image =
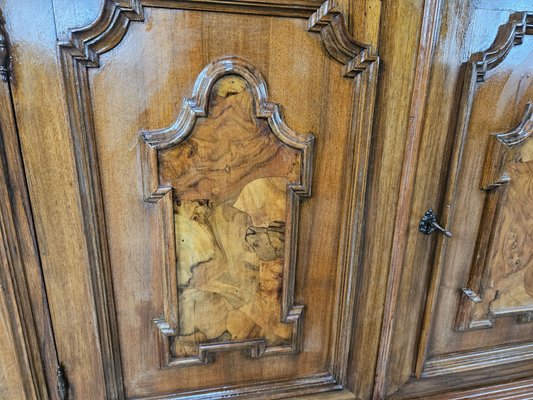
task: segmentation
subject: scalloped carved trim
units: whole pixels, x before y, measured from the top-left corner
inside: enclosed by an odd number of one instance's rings
[[[155,203],[159,206],[159,222],[162,229],[162,242],[167,244],[163,249],[165,302],[163,316],[153,319],[163,335],[163,349],[161,354],[162,366],[186,366],[214,362],[215,354],[222,351],[239,349],[247,352],[249,356],[255,358],[265,355],[295,353],[301,349],[301,319],[304,309],[303,305],[294,304],[294,291],[300,198],[309,197],[311,193],[314,135],[295,132],[285,124],[279,104],[268,102],[268,94],[266,82],[260,73],[251,65],[242,58],[232,56],[218,59],[207,65],[200,73],[194,85],[191,97],[183,100],[181,110],[175,122],[163,129],[139,132],[144,145],[141,149],[143,182],[146,202]],[[293,325],[291,342],[290,346],[267,347],[265,341],[257,339],[205,344],[198,345],[198,356],[173,358],[169,352],[170,338],[177,335],[178,318],[178,289],[176,271],[176,256],[172,201],[172,187],[159,184],[159,168],[157,152],[179,145],[191,135],[198,117],[207,117],[209,96],[214,84],[225,75],[238,75],[246,81],[251,91],[256,116],[267,120],[270,128],[277,139],[284,144],[301,152],[300,178],[298,182],[288,184],[288,208],[291,214],[286,226],[288,251],[286,255],[282,287],[282,322]]]
[[[283,143],[291,147],[304,151],[312,140],[312,136],[299,134],[288,127],[283,120],[279,105],[267,101],[268,94],[265,81],[258,71],[241,58],[235,57],[226,57],[214,61],[203,69],[196,80],[191,98],[183,100],[181,112],[173,124],[160,130],[146,131],[141,133],[144,140],[154,149],[160,150],[172,147],[186,139],[191,132],[198,117],[206,117],[208,110],[208,95],[215,82],[225,75],[234,74],[243,77],[250,85],[254,101],[257,106],[255,111],[258,118],[266,118],[276,137]],[[307,181],[304,186],[309,186]]]
[[[85,65],[91,67],[99,67],[99,55],[111,50],[120,42],[126,33],[131,21],[144,21],[143,7],[160,6],[160,1],[154,0],[104,0],[100,13],[96,20],[88,26],[80,29],[74,29],[69,32],[69,40],[58,44]],[[168,0],[165,6],[169,8],[214,11],[230,11],[266,15],[282,15],[299,18],[306,18],[313,10],[307,5],[302,4],[286,5],[280,5],[276,2],[270,3],[241,3],[237,4],[230,0]]]
[[[59,46],[84,65],[90,67],[99,67],[99,55],[113,49],[122,39],[126,33],[131,21],[144,21],[143,7],[152,5],[150,0],[104,0],[101,12],[96,20],[90,25],[85,28],[70,30],[68,41],[59,43]],[[344,16],[338,7],[334,0],[327,0],[322,5],[308,20],[308,27],[310,31],[320,32],[322,40],[328,54],[338,61],[345,65],[342,73],[347,77],[353,77],[379,59],[370,46],[359,43],[349,33]],[[189,8],[198,9],[212,9],[213,2],[192,1],[183,1],[169,1],[168,8],[185,9]],[[301,17],[300,7],[292,11],[289,7],[287,16]],[[226,6],[232,7],[232,3],[220,0],[214,3]],[[239,7],[250,8],[249,12],[254,12],[255,6],[243,4]]]
[[[509,22],[499,27],[496,37],[490,47],[486,50],[482,52],[476,53],[471,57],[470,61],[474,63],[478,82],[484,81],[487,72],[500,64],[505,58],[514,45],[518,45],[522,43],[524,35],[529,34],[533,34],[533,12],[519,12],[511,15]]]
[[[516,128],[515,128],[509,132],[505,133],[496,134],[497,139],[504,144],[508,146],[515,146],[520,144],[532,135],[533,135],[533,104],[531,102],[527,104],[525,113],[522,119]]]
[[[366,68],[368,65],[377,60],[377,56],[373,53],[370,46],[358,43],[352,36],[348,30],[345,19],[334,0],[327,0],[309,19],[307,28],[311,31],[320,32],[323,44],[329,55],[339,62],[345,65],[343,73],[348,77],[352,77]]]
[[[308,27],[309,31],[316,31],[322,33],[324,45],[329,54],[338,61],[345,64],[358,54],[364,50],[365,46],[358,44],[348,31],[344,16],[339,9],[336,3],[332,0],[328,0],[309,18]]]

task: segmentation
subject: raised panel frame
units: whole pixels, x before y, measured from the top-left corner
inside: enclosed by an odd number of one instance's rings
[[[50,313],[44,281],[25,172],[23,157],[21,153],[18,128],[13,100],[10,74],[6,74],[0,82],[0,106],[3,110],[0,114],[0,196],[2,200],[0,207],[0,307],[0,329],[6,328],[1,337],[10,339],[2,343],[3,361],[7,362],[1,367],[0,395],[19,395],[29,399],[38,399],[47,397],[56,380],[55,372],[59,366],[50,318]],[[6,46],[6,36],[3,23],[0,23],[0,41]],[[8,349],[12,350],[14,358],[8,361]]]
[[[309,18],[309,30],[319,33],[328,54],[344,65],[344,76],[353,79],[354,94],[351,109],[351,144],[354,154],[353,161],[347,168],[352,186],[345,188],[349,206],[346,222],[341,230],[339,262],[336,293],[338,306],[333,323],[333,339],[329,372],[294,380],[254,384],[224,388],[224,392],[245,398],[274,398],[339,389],[345,385],[351,340],[350,335],[353,320],[357,269],[360,264],[365,210],[365,201],[373,116],[379,60],[376,53],[370,46],[358,43],[349,34],[342,12],[333,1],[327,1],[314,13],[307,2],[290,4],[275,2],[250,3],[246,2],[190,0],[175,1],[139,0],[105,1],[98,19],[87,27],[70,31],[68,41],[58,44],[65,85],[69,118],[82,205],[89,260],[90,279],[99,335],[100,350],[108,398],[124,398],[124,393],[108,246],[106,236],[104,206],[98,168],[87,68],[99,68],[99,56],[118,45],[126,33],[130,23],[134,21],[143,22],[143,7],[223,12],[233,12],[301,18]],[[218,393],[216,389],[194,393],[197,398],[211,398]],[[186,398],[193,393],[179,393]]]
[[[480,10],[478,6],[459,2],[448,3],[437,0],[424,2],[424,15],[418,56],[421,60],[417,67],[426,72],[421,83],[414,84],[415,90],[420,86],[429,89],[432,109],[422,108],[421,112],[434,117],[447,116],[437,131],[451,136],[448,140],[432,139],[434,121],[425,116],[424,126],[417,126],[407,141],[402,177],[400,197],[393,236],[396,242],[392,249],[385,299],[385,307],[380,340],[373,396],[379,399],[429,398],[433,394],[477,385],[497,383],[505,379],[520,379],[531,373],[531,343],[515,344],[428,357],[428,350],[434,328],[434,317],[443,270],[443,259],[448,239],[441,235],[425,238],[417,229],[420,218],[429,205],[434,207],[434,201],[440,201],[446,191],[442,204],[453,204],[457,179],[457,168],[445,169],[449,165],[456,165],[462,154],[461,144],[467,133],[476,85],[482,85],[487,72],[498,67],[515,45],[519,45],[525,34],[531,34],[531,12],[513,12],[520,6],[507,4],[506,23],[499,27],[494,41],[484,51],[467,54],[467,61],[448,69],[449,60],[443,61],[446,56],[463,57],[463,47],[454,43],[455,35],[468,33],[465,22]],[[438,223],[455,233],[450,223],[452,219],[452,207],[443,207],[438,213]],[[437,147],[446,161],[428,165],[420,163],[437,154],[419,154],[420,149],[434,151]],[[422,264],[407,264],[405,260],[428,263],[428,271],[418,271]],[[404,330],[399,321],[405,322],[407,313],[413,324]],[[441,40],[451,40],[439,49],[435,36]],[[457,85],[449,83],[450,74],[457,74]],[[413,286],[401,286],[406,282],[420,285],[416,295]],[[442,94],[447,102],[441,105],[437,99]],[[420,188],[422,194],[413,194],[412,189]],[[436,241],[436,246],[427,246],[429,240]],[[441,176],[429,176],[439,171],[443,168]],[[449,310],[454,316],[457,309]],[[423,209],[414,209],[422,204]],[[490,11],[495,11],[491,3]],[[443,89],[444,84],[451,89]],[[427,101],[421,93],[419,97]]]
[[[311,196],[314,135],[298,133],[288,127],[284,121],[279,104],[269,102],[266,82],[257,69],[244,59],[233,56],[215,60],[208,64],[199,75],[194,86],[192,97],[183,100],[181,112],[174,123],[167,127],[159,130],[141,132],[143,180],[145,191],[145,201],[158,204],[162,236],[162,243],[166,243],[161,259],[164,260],[164,279],[165,301],[163,317],[154,320],[163,335],[162,366],[192,365],[213,362],[216,353],[227,350],[245,350],[253,359],[265,355],[295,353],[301,349],[301,327],[304,305],[294,303],[294,292],[299,215],[299,206],[301,199]],[[178,288],[176,272],[176,251],[174,243],[175,231],[173,222],[172,187],[159,183],[158,151],[171,148],[181,143],[192,135],[196,119],[208,115],[208,101],[213,84],[226,75],[236,75],[242,77],[251,89],[256,117],[266,119],[271,130],[277,140],[287,146],[300,152],[301,158],[299,181],[288,184],[287,204],[289,213],[286,230],[287,234],[282,289],[282,322],[293,325],[291,342],[290,346],[269,347],[263,339],[198,344],[198,356],[173,358],[169,351],[169,337],[176,336],[179,316],[178,309]]]

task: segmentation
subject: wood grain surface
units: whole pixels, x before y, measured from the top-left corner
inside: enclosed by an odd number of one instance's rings
[[[287,184],[299,181],[300,154],[278,141],[265,120],[255,117],[252,97],[245,79],[229,75],[215,83],[209,101],[209,115],[196,123],[190,138],[178,146],[159,154],[159,167],[162,175],[161,182],[173,186],[175,235],[177,258],[179,301],[179,327],[174,350],[175,355],[191,355],[198,351],[194,346],[199,343],[264,338],[268,346],[283,345],[291,338],[292,328],[281,321],[281,295],[283,278],[285,230],[287,215]],[[205,319],[206,314],[214,317]]]
[[[509,22],[514,11],[527,8],[527,2],[512,5],[486,2],[481,5],[449,2],[442,5],[438,22],[441,26],[428,88],[428,101],[422,129],[420,149],[411,160],[417,167],[407,233],[407,245],[402,249],[401,272],[397,275],[399,291],[392,306],[393,340],[387,363],[395,366],[385,373],[387,390],[380,395],[384,398],[406,398],[427,396],[432,392],[444,391],[454,387],[467,387],[479,379],[486,383],[502,381],[504,375],[514,379],[530,375],[529,346],[523,342],[529,336],[530,324],[515,324],[516,319],[503,321],[490,330],[479,330],[474,333],[455,332],[454,322],[462,289],[466,286],[475,248],[482,207],[481,173],[488,137],[495,132],[504,132],[516,126],[523,114],[525,105],[532,98],[528,58],[531,51],[530,35],[524,34],[524,40],[509,41],[512,30],[497,27]],[[434,234],[433,239],[418,232],[418,222],[428,208],[436,209],[439,224],[451,230],[453,238],[449,240]],[[468,60],[473,54],[481,75],[470,76],[479,91],[471,98],[461,96],[471,83],[467,75]],[[464,147],[460,150],[457,144],[463,132],[456,128],[465,114],[470,117]],[[460,189],[453,193],[454,184],[450,176],[458,177]],[[473,104],[470,115],[463,112],[469,101]],[[524,23],[518,30],[531,31]],[[512,49],[504,43],[517,43]],[[446,266],[438,267],[445,257]]]
[[[200,13],[170,2],[167,7],[109,6],[91,28],[72,31],[69,40],[60,44],[72,137],[83,202],[90,261],[90,281],[94,290],[102,356],[108,396],[119,396],[124,386],[124,396],[218,396],[220,391],[258,398],[277,398],[340,388],[346,380],[354,302],[355,274],[360,257],[375,85],[377,81],[377,57],[373,49],[351,39],[339,9],[329,2],[307,21],[294,6],[286,6],[291,18],[277,18],[277,10],[266,16],[265,9],[243,4],[247,13],[211,12],[213,5],[199,4]],[[199,287],[217,290],[208,307],[228,301],[241,313],[271,327],[258,334],[237,311],[220,323],[187,318],[190,306],[184,312],[183,338],[200,325],[209,334],[197,339],[198,355],[188,369],[164,349],[171,345],[178,322],[180,281],[172,253],[178,254],[184,235],[168,233],[197,226],[180,223],[192,215],[193,210],[210,213],[209,223],[217,223],[215,233],[227,242],[236,240],[236,227],[242,227],[239,245],[214,246],[235,257],[249,257],[260,265],[259,273],[246,269],[248,280],[226,269],[231,264],[214,259],[215,268],[192,268],[181,268],[181,279],[197,287],[182,288],[182,299],[195,307]],[[212,67],[217,77],[234,67],[251,84],[257,117],[265,119],[276,138],[290,147],[302,150],[304,160],[314,159],[303,140],[288,129],[316,134],[312,198],[299,204],[298,198],[310,196],[310,174],[302,161],[294,163],[294,153],[272,145],[272,136],[265,136],[265,120],[253,129],[248,115],[239,118],[214,104],[215,119],[200,120],[207,111],[203,97],[216,79],[204,79]],[[216,148],[204,140],[198,150],[187,148],[189,129],[198,120],[198,127],[213,135],[215,125],[225,122],[227,139]],[[280,219],[281,211],[256,212],[250,199],[257,191],[281,201],[280,187],[286,185],[286,214]],[[231,108],[246,106],[236,80],[230,91],[218,86]],[[190,174],[191,168],[174,170],[169,160],[180,159],[188,168],[190,149],[202,173]],[[231,296],[221,288],[221,273],[238,284],[238,295]],[[252,336],[245,340],[226,340],[228,323],[235,334]],[[259,296],[249,304],[261,313],[243,308],[257,284]],[[273,308],[274,293],[279,293],[278,277],[283,262],[281,297]],[[253,160],[259,168],[252,167],[248,177],[243,162]],[[252,65],[265,79],[259,79],[243,65]],[[289,183],[293,169],[299,170],[299,181]],[[232,152],[241,145],[246,148],[234,161]],[[132,69],[130,61],[143,59],[142,67]],[[189,353],[181,347],[173,346],[175,355]],[[283,325],[290,322],[294,326],[289,337]],[[180,178],[190,190],[180,192]],[[268,81],[269,102],[264,101],[266,85]],[[272,249],[264,247],[265,233]],[[231,11],[220,2],[220,11]],[[259,357],[264,350],[273,357]],[[259,253],[249,245],[257,242]],[[264,346],[267,341],[283,345]],[[330,54],[345,54],[340,60]],[[228,225],[226,217],[237,219]]]
[[[499,139],[517,130],[532,99],[533,12],[530,0],[416,0],[395,3],[376,0],[74,0],[34,1],[0,0],[10,60],[3,66],[13,74],[0,88],[0,178],[0,258],[0,398],[60,399],[55,367],[64,365],[70,399],[246,399],[317,398],[379,400],[391,399],[532,398],[533,260],[531,252],[532,139],[510,144]],[[417,223],[429,207],[437,213],[437,221],[454,234],[451,239],[420,234]]]
[[[524,116],[517,127],[508,132],[491,135],[487,149],[482,180],[482,189],[486,192],[486,196],[476,253],[476,260],[473,264],[468,285],[469,294],[479,297],[480,301],[474,305],[471,297],[465,296],[461,307],[472,310],[472,315],[467,315],[461,308],[458,314],[466,319],[457,321],[463,326],[472,327],[484,325],[494,326],[494,318],[506,316],[516,316],[518,321],[529,322],[532,309],[531,273],[530,269],[533,264],[533,255],[529,250],[533,246],[530,223],[531,219],[530,206],[533,200],[531,184],[533,151],[531,140],[533,129],[532,114],[533,106],[530,102],[526,107]]]

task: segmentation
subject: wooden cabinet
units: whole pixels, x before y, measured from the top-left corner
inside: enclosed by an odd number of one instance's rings
[[[6,79],[0,83],[2,268],[0,397],[8,399],[297,399],[533,398],[533,224],[533,140],[533,5],[529,1],[453,0],[378,1],[264,0],[90,0],[18,1],[1,0],[5,52],[0,69]]]

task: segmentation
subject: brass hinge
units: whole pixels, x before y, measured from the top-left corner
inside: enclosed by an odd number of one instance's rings
[[[60,364],[57,369],[57,387],[58,393],[60,400],[68,400],[68,393],[69,385],[65,375],[64,367]]]

